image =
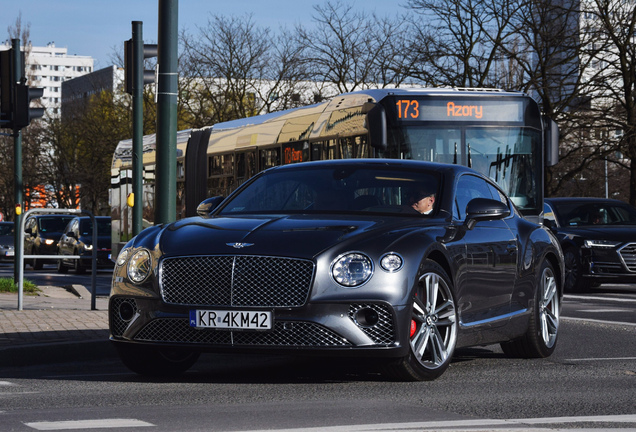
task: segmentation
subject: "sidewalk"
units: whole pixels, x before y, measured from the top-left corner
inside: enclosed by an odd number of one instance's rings
[[[96,297],[96,310],[91,310],[91,294],[82,286],[75,285],[67,288],[48,286],[39,286],[41,291],[38,296],[24,294],[23,299],[23,311],[18,311],[18,293],[0,293],[0,367],[77,360],[83,361],[110,355],[115,353],[108,340],[108,298]]]

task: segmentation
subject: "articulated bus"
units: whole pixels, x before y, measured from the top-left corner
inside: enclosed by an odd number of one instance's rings
[[[542,217],[544,182],[544,167],[554,165],[558,160],[558,129],[555,122],[541,114],[538,104],[527,94],[488,89],[375,89],[343,94],[323,103],[217,124],[206,128],[179,132],[177,138],[177,218],[194,216],[199,203],[208,197],[226,196],[258,171],[279,165],[316,160],[350,158],[388,158],[411,159],[464,165],[486,174],[497,182],[527,218],[540,222]],[[132,139],[119,142],[113,158],[110,196],[112,209],[113,257],[132,236],[132,211],[127,206],[127,195],[132,192]],[[143,226],[153,225],[155,196],[155,164],[156,156],[155,135],[144,136],[143,151],[144,177]]]

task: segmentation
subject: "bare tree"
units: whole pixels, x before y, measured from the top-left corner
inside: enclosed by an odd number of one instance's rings
[[[590,108],[595,118],[603,119],[603,124],[597,127],[595,135],[596,141],[599,145],[597,153],[600,157],[605,157],[619,151],[622,156],[614,161],[624,166],[629,173],[629,203],[636,206],[636,45],[633,40],[636,29],[636,5],[633,1],[605,0],[590,0],[581,8],[586,20],[584,31],[592,36],[584,46],[584,53],[590,60],[593,73],[589,77],[589,84],[593,90]]]
[[[233,119],[247,117],[287,107],[297,91],[295,84],[305,77],[301,67],[299,49],[287,35],[274,36],[270,29],[256,26],[251,15],[240,17],[227,17],[215,15],[210,17],[206,26],[199,28],[197,35],[182,34],[181,38],[184,51],[181,64],[182,90],[188,97],[184,99],[184,111],[191,113],[192,126],[199,127]]]
[[[406,35],[406,24],[403,19],[378,18],[363,11],[354,11],[352,6],[338,1],[334,2],[329,1],[322,5],[314,5],[313,26],[307,27],[298,24],[296,31],[298,44],[303,47],[304,61],[311,72],[313,80],[331,83],[341,92],[380,86],[399,85],[407,78],[406,69],[406,49],[404,42]]]
[[[514,43],[518,30],[518,12],[523,6],[524,0],[408,0],[407,5],[419,14],[412,17],[412,50],[413,62],[416,66],[411,72],[413,77],[429,85],[467,87],[502,87],[510,84],[510,72],[506,70],[506,63],[509,57],[503,47]]]

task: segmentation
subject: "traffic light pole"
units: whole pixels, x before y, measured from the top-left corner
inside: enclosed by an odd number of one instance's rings
[[[175,222],[176,218],[176,146],[177,124],[178,60],[178,0],[159,0],[158,41],[158,65],[159,69],[158,78],[157,105],[157,159],[155,224]]]
[[[142,21],[132,21],[132,68],[133,72],[132,93],[133,123],[133,185],[134,203],[132,211],[133,215],[133,236],[139,235],[143,228],[142,220],[143,214],[143,106],[144,64],[142,26]]]
[[[22,138],[21,129],[14,125],[13,133],[14,139],[14,199],[16,210],[14,225],[14,245],[18,245],[23,234],[18,228],[20,227],[23,196],[22,149]],[[13,65],[14,70],[13,75],[15,81],[20,82],[23,78],[22,62],[19,39],[12,39]],[[18,248],[14,248],[15,253],[14,262],[21,262],[21,257],[22,251]],[[19,270],[16,264],[14,267],[14,282],[18,284],[19,276]]]

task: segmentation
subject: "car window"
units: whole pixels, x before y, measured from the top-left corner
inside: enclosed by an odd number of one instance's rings
[[[111,222],[110,218],[102,218],[100,219],[96,219],[97,223],[97,234],[100,236],[106,236],[111,234]],[[81,236],[92,236],[92,222],[90,218],[85,219],[81,219],[79,223],[79,228],[75,224],[75,229],[79,234]]]
[[[495,199],[507,204],[509,203],[506,198],[499,190],[495,188],[483,179],[472,175],[465,175],[460,177],[457,183],[454,205],[453,215],[460,220],[464,220],[466,216],[466,208],[469,202],[475,198],[480,198]]]
[[[2,224],[1,226],[0,224],[0,235],[5,236],[14,234],[13,233],[13,225],[6,224]]]
[[[63,232],[65,228],[72,218],[72,217],[44,217],[38,219],[38,224],[40,231],[45,232]]]
[[[220,210],[220,215],[233,214],[280,212],[323,212],[327,211],[346,212],[380,212],[403,213],[416,216],[420,214],[414,210],[409,203],[409,199],[423,189],[436,194],[439,187],[439,178],[437,174],[417,171],[386,169],[374,164],[367,168],[340,166],[332,168],[307,169],[272,171],[258,178]]]
[[[554,210],[557,218],[561,226],[611,225],[636,225],[636,209],[625,204],[599,201],[595,202],[568,201],[556,203]]]

